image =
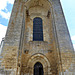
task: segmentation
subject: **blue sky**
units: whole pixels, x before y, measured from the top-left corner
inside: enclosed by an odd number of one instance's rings
[[[60,0],[61,2],[64,13],[68,27],[71,37],[74,47],[75,49],[75,24],[74,26],[75,22],[75,0]],[[8,24],[11,12],[13,6],[14,0],[0,0],[0,42],[5,35]]]
[[[67,24],[70,34],[74,47],[75,49],[75,0],[60,0],[61,2],[64,13]]]

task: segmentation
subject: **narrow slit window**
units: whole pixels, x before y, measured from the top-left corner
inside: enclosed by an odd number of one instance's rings
[[[38,17],[37,17],[33,19],[33,41],[43,41],[43,30],[42,19]]]

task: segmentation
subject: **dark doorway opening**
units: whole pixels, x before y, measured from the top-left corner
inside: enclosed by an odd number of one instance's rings
[[[41,63],[37,62],[34,66],[34,75],[44,75],[43,71],[43,67]]]

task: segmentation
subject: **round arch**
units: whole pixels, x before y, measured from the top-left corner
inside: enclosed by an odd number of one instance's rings
[[[52,8],[53,3],[52,0],[39,0],[42,1],[43,4],[43,8],[46,8],[46,9],[49,8],[49,9]],[[26,1],[24,1],[25,2],[25,5],[28,10],[30,8],[36,5],[34,5],[35,3],[34,2],[37,0],[26,0]],[[32,2],[32,5],[31,5]],[[34,4],[33,4],[34,3]]]
[[[47,0],[51,5],[52,5],[52,0]],[[27,0],[24,2],[30,2],[32,0]]]
[[[34,65],[38,62],[39,62],[43,65],[44,75],[50,75],[51,74],[50,70],[51,70],[50,66],[50,62],[48,60],[44,55],[40,54],[36,54],[32,56],[31,56],[28,61],[27,66],[29,69],[29,73],[32,73],[32,75],[33,75],[34,72],[33,72],[34,70]]]

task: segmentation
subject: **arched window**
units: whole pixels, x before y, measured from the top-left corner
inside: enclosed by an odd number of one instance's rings
[[[34,75],[44,75],[43,70],[43,65],[41,63],[37,62],[34,66]]]
[[[43,41],[43,30],[42,19],[38,17],[37,17],[33,19],[33,41]]]

